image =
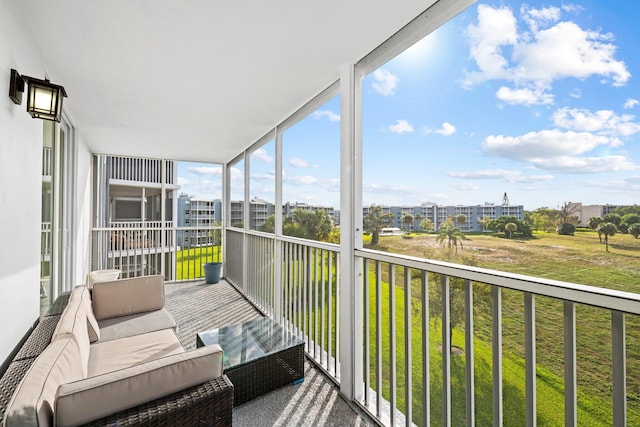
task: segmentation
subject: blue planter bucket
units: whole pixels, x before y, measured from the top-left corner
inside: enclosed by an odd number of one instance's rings
[[[204,271],[205,275],[205,280],[207,284],[215,284],[219,282],[221,276],[222,262],[212,262],[203,264]]]

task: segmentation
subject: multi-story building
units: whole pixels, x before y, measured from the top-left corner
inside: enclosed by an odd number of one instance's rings
[[[613,205],[609,204],[603,205],[584,205],[579,202],[570,202],[569,205],[572,215],[578,217],[578,226],[585,227],[587,226],[590,219],[594,217],[601,217],[610,213],[618,208],[632,206],[630,205]]]
[[[222,201],[219,199],[207,199],[199,198],[185,194],[181,194],[178,198],[177,221],[178,228],[177,235],[178,246],[187,247],[207,245],[211,244],[212,234],[210,227],[221,224],[222,220]]]
[[[173,251],[168,243],[162,239],[164,230],[174,227],[174,221],[177,217],[177,191],[180,187],[177,183],[177,169],[174,161],[101,155],[96,155],[94,160],[95,196],[95,212],[94,225],[96,230],[94,238],[99,242],[94,248],[93,260],[94,268],[115,268],[120,270],[123,277],[145,274],[159,274],[163,257],[169,257],[163,261],[169,266]]]
[[[393,214],[393,219],[389,227],[396,227],[406,231],[419,231],[421,228],[421,222],[425,219],[431,220],[436,230],[450,217],[457,218],[461,218],[463,214],[466,222],[455,224],[464,231],[483,231],[482,220],[485,217],[493,219],[503,216],[512,216],[520,220],[524,220],[524,205],[497,205],[489,203],[482,205],[462,205],[440,206],[430,202],[426,202],[419,206],[381,206],[383,213],[389,213]],[[370,207],[363,207],[363,215],[367,215],[370,211]],[[409,223],[404,218],[408,215],[412,216],[414,220]]]

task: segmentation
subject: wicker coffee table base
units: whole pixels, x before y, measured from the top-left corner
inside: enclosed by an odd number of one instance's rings
[[[256,360],[241,366],[229,369],[224,371],[234,386],[234,407],[285,385],[299,382],[304,379],[304,344],[300,344],[282,351]]]

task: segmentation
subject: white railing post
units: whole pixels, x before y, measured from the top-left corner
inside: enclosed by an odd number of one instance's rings
[[[577,426],[577,386],[576,363],[576,312],[575,303],[568,301],[564,301],[564,323],[564,367],[565,371],[564,376],[565,398],[565,426]]]
[[[627,406],[626,383],[626,337],[625,314],[619,311],[612,310],[611,313],[612,337],[612,361],[613,417],[613,427],[623,427],[627,425]]]
[[[282,146],[282,132],[277,126],[275,129],[275,228],[274,232],[276,237],[275,239],[274,258],[275,267],[274,278],[274,307],[273,316],[279,322],[283,322],[284,311],[282,307],[283,303],[284,257],[283,243],[279,238],[282,234],[282,207],[283,203],[282,196],[282,190],[283,166],[282,155],[283,151]]]
[[[361,399],[364,393],[363,386],[363,342],[362,319],[363,315],[362,294],[362,266],[355,263],[354,250],[362,245],[361,158],[361,138],[359,132],[361,109],[355,104],[360,101],[360,80],[356,81],[356,68],[351,64],[343,69],[340,82],[341,104],[341,148],[340,153],[341,169],[340,182],[341,190],[340,205],[341,211],[340,268],[339,311],[336,321],[341,323],[339,341],[340,355],[340,392],[349,399]]]

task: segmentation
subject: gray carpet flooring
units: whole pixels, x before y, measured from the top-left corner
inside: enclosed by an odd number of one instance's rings
[[[233,419],[234,426],[365,426],[375,424],[367,416],[343,399],[339,393],[337,386],[310,362],[305,361],[305,380],[301,384],[285,386],[234,408]],[[201,282],[173,283],[166,284],[166,307],[174,315],[179,327],[179,336],[184,347],[188,349],[195,348],[195,341],[197,332],[246,321],[262,316],[234,287],[224,281],[212,286]]]

